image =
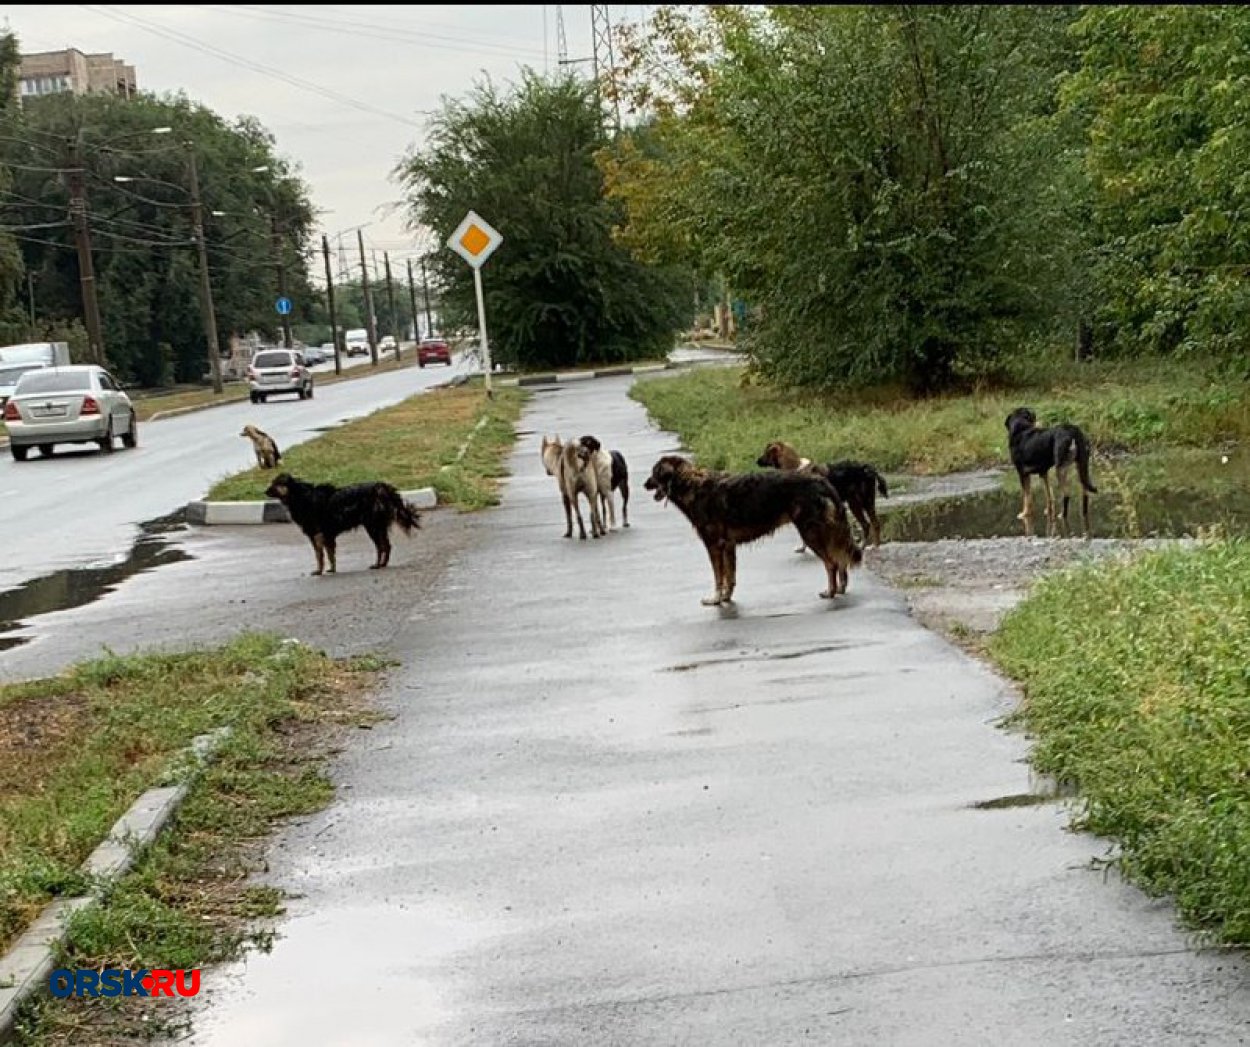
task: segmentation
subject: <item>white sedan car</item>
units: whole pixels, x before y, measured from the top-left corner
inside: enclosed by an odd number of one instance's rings
[[[43,456],[50,456],[56,444],[95,442],[105,453],[111,453],[118,437],[126,448],[137,447],[138,433],[136,412],[130,399],[121,386],[104,368],[92,364],[34,370],[22,375],[4,408],[4,421],[9,437],[11,454],[16,461],[25,461],[31,447],[37,447]]]

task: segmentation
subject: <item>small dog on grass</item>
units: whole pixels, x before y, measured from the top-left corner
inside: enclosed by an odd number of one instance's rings
[[[387,567],[392,548],[389,538],[390,527],[397,524],[407,534],[420,526],[419,513],[415,506],[405,502],[397,488],[385,482],[370,482],[341,487],[330,484],[313,484],[302,481],[285,472],[276,477],[265,492],[268,497],[278,499],[288,510],[292,519],[309,539],[314,549],[317,566],[313,576],[323,575],[327,559],[329,573],[336,573],[336,543],[339,535],[363,526],[375,546],[376,555],[371,570]]]
[[[592,538],[599,538],[606,532],[600,512],[598,471],[592,461],[592,452],[577,442],[562,443],[557,433],[553,440],[544,435],[541,448],[542,460],[548,475],[555,477],[561,494],[566,518],[565,538],[572,538],[572,517],[576,514],[580,539],[586,540],[586,530],[580,510],[579,496],[584,494],[590,506]]]
[[[244,426],[239,436],[248,439],[252,442],[259,468],[264,469],[276,468],[283,457],[275,441],[266,433],[253,425],[249,424]]]
[[[795,524],[807,546],[820,557],[827,571],[828,588],[819,595],[832,599],[839,591],[845,593],[849,567],[862,561],[862,552],[854,543],[842,498],[825,478],[809,473],[754,473],[738,475],[701,470],[682,457],[670,455],[657,460],[644,486],[658,501],[669,500],[685,515],[703,541],[714,573],[715,592],[701,602],[709,606],[731,602],[736,585],[736,547],[769,535],[787,523]]]
[[[1070,467],[1075,463],[1082,493],[1082,514],[1085,538],[1091,538],[1089,493],[1097,493],[1089,474],[1090,445],[1083,431],[1075,425],[1064,424],[1052,427],[1038,427],[1035,413],[1030,408],[1020,407],[1011,412],[1005,421],[1012,464],[1016,469],[1022,489],[1023,505],[1018,518],[1023,522],[1025,536],[1032,536],[1031,478],[1035,475],[1041,476],[1045,487],[1047,528],[1048,537],[1055,537],[1056,527],[1055,505],[1049,475],[1051,469],[1055,469],[1057,486],[1062,497],[1062,510],[1059,517],[1064,535],[1068,536],[1069,482]]]
[[[824,477],[830,481],[860,525],[865,543],[880,547],[880,523],[875,510],[876,495],[889,496],[885,479],[875,467],[869,464],[850,461],[843,461],[822,465],[800,456],[792,446],[782,441],[774,441],[767,446],[756,464],[762,467],[771,467],[786,471],[807,471]],[[802,552],[805,547],[801,546],[794,551]]]
[[[623,527],[629,528],[628,513],[629,489],[628,467],[623,455],[617,451],[604,452],[598,439],[589,435],[584,435],[579,442],[593,453],[597,473],[601,502],[606,508],[610,528],[615,526],[615,517],[613,493],[619,490],[622,498]]]

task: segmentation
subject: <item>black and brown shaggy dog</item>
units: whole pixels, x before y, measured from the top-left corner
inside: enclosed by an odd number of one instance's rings
[[[579,442],[594,455],[599,472],[599,485],[600,497],[605,501],[610,524],[615,525],[615,515],[613,501],[613,492],[620,491],[622,499],[623,526],[627,529],[630,525],[628,519],[629,483],[627,462],[621,453],[614,450],[606,453],[608,462],[604,462],[604,454],[600,441],[590,434],[581,437]],[[604,465],[608,465],[606,486],[604,480]]]
[[[1057,486],[1062,499],[1062,509],[1058,516],[1064,535],[1068,535],[1069,483],[1070,468],[1075,463],[1081,489],[1084,533],[1087,540],[1091,535],[1089,504],[1089,493],[1097,493],[1089,474],[1090,445],[1083,431],[1075,425],[1064,424],[1052,427],[1038,427],[1035,413],[1026,406],[1012,411],[1006,420],[1011,461],[1017,471],[1022,490],[1023,506],[1018,518],[1023,521],[1025,536],[1033,534],[1032,519],[1031,478],[1035,475],[1041,476],[1045,487],[1047,527],[1048,536],[1054,536],[1056,529],[1056,513],[1049,475],[1051,469],[1055,469]]]
[[[823,476],[831,482],[861,527],[864,542],[876,546],[881,544],[881,528],[875,507],[877,492],[883,497],[890,497],[885,479],[875,467],[869,464],[846,460],[823,465],[801,457],[791,445],[781,441],[774,441],[767,446],[756,464],[762,467],[771,467],[786,471],[809,471]]]
[[[336,543],[339,535],[363,526],[375,546],[376,560],[371,569],[387,567],[392,547],[389,538],[390,528],[397,523],[406,534],[420,526],[418,510],[404,500],[396,488],[384,482],[364,483],[341,487],[330,484],[313,484],[301,481],[287,473],[277,476],[266,491],[266,496],[278,499],[288,510],[292,519],[309,539],[315,551],[317,568],[312,574],[321,575],[328,559],[329,573],[336,573]]]
[[[248,423],[243,428],[239,436],[249,439],[253,445],[259,468],[264,469],[276,468],[282,457],[281,453],[275,441],[265,432]]]
[[[823,477],[802,473],[758,473],[738,475],[705,471],[678,456],[666,456],[657,461],[644,485],[658,500],[671,500],[692,524],[705,546],[714,572],[715,592],[701,602],[711,606],[732,601],[736,580],[736,547],[769,535],[786,524],[794,523],[805,543],[825,563],[828,585],[821,597],[832,598],[840,591],[845,592],[849,566],[862,562],[862,552],[853,542],[845,507],[835,489]]]

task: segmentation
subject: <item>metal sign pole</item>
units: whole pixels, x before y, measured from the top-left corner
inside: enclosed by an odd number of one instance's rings
[[[480,267],[474,267],[474,279],[479,322],[480,342],[485,379],[485,387],[488,398],[493,398],[491,357],[487,332],[483,287]]]

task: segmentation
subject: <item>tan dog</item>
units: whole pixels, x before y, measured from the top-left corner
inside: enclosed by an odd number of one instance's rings
[[[253,445],[259,468],[264,469],[276,468],[281,461],[282,455],[275,441],[266,433],[249,424],[244,426],[239,436],[249,439]]]
[[[572,538],[572,516],[576,513],[580,539],[586,539],[585,525],[580,510],[579,495],[584,495],[589,503],[591,515],[591,536],[596,539],[606,533],[599,507],[599,486],[598,471],[592,461],[592,452],[577,442],[562,443],[558,435],[553,440],[544,435],[541,450],[543,463],[548,475],[556,477],[566,516],[566,531],[563,537]]]

